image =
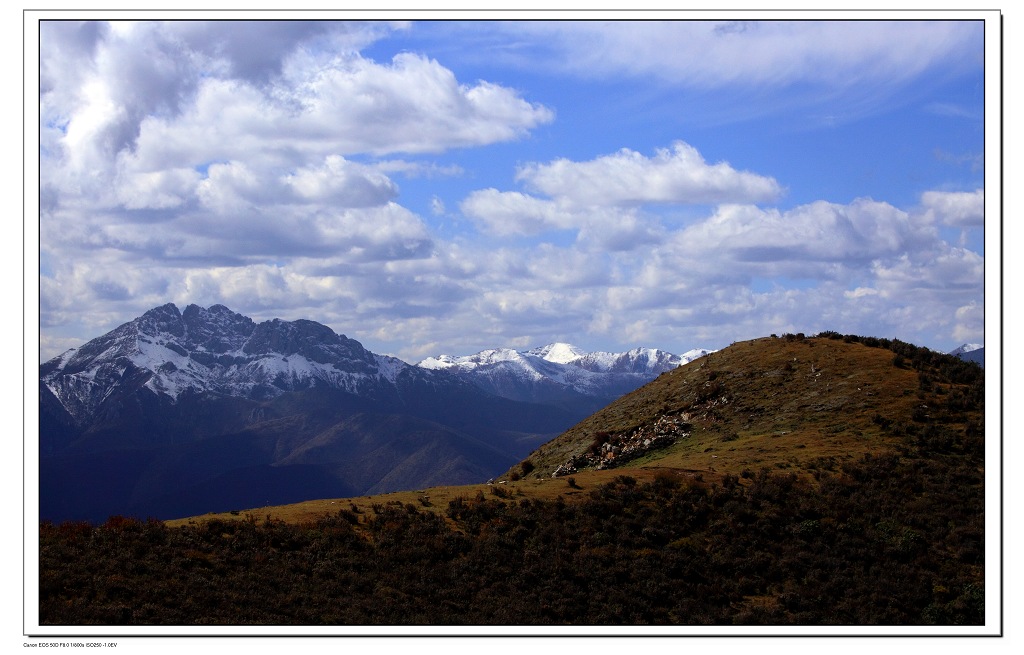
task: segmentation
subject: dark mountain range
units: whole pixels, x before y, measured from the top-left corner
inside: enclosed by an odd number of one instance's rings
[[[681,361],[666,353],[637,350],[646,363],[629,366],[629,353],[615,370],[585,371],[574,363],[546,362],[548,375],[520,382],[512,395],[479,381],[481,373],[454,366],[427,368],[367,351],[360,343],[310,320],[255,322],[218,304],[207,308],[166,304],[40,366],[40,501],[42,518],[102,520],[115,513],[164,518],[320,497],[357,495],[443,484],[477,483],[502,472],[534,448],[625,391],[635,388]],[[529,385],[544,386],[549,393],[530,392]],[[561,369],[584,371],[575,375],[561,375]]]

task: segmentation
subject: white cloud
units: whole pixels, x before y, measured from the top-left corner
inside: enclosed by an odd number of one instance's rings
[[[317,53],[354,53],[394,31],[399,31],[407,27],[405,23],[361,21],[174,21],[157,24],[159,31],[182,43],[194,56],[204,58],[206,66],[222,75],[240,78],[258,84],[265,84],[284,74],[291,67]]]
[[[577,226],[581,220],[581,216],[577,213],[560,209],[555,202],[538,198],[518,192],[502,192],[492,188],[475,191],[460,203],[460,208],[463,213],[483,226],[486,231],[499,236],[524,235],[534,235],[551,230],[570,229]]]
[[[486,81],[465,85],[436,61],[405,52],[384,65],[361,57],[354,47],[323,49],[322,39],[358,44],[374,38],[358,35],[359,28],[333,28],[314,23],[219,24],[186,25],[140,22],[113,30],[104,24],[44,24],[41,42],[42,79],[40,124],[45,136],[43,183],[59,189],[62,203],[79,194],[97,205],[125,202],[130,209],[181,203],[180,191],[136,200],[148,176],[169,170],[202,170],[214,163],[241,161],[254,170],[300,175],[298,182],[311,182],[301,171],[331,164],[331,157],[350,158],[351,154],[431,153],[516,139],[554,118],[551,110],[523,99],[514,90]],[[375,35],[381,28],[367,25],[368,32]]]
[[[547,62],[583,76],[640,75],[703,88],[718,88],[741,84],[765,86],[817,83],[835,88],[859,84],[889,85],[916,76],[926,69],[941,67],[980,66],[980,62],[963,57],[965,51],[981,41],[981,25],[965,21],[768,21],[523,22],[502,26],[558,53]]]
[[[975,297],[982,288],[984,280],[984,258],[977,253],[961,248],[946,247],[932,252],[921,252],[909,253],[890,260],[874,262],[872,268],[880,289],[886,297],[904,302],[909,299],[923,300],[926,295],[938,301],[944,297],[954,298]]]
[[[593,208],[584,212],[586,220],[581,222],[577,239],[581,247],[589,251],[630,252],[642,247],[648,247],[660,243],[668,237],[669,232],[662,225],[658,218],[634,208]]]
[[[643,213],[642,208],[648,205],[696,205],[723,202],[754,202],[774,199],[782,193],[775,179],[747,172],[737,171],[726,163],[708,165],[696,149],[682,142],[675,142],[671,150],[660,148],[652,158],[627,149],[586,162],[577,162],[561,159],[545,164],[531,163],[520,168],[516,177],[532,190],[545,195],[547,199],[515,191],[502,191],[492,188],[474,191],[460,205],[462,212],[489,233],[500,236],[535,235],[558,230],[577,230],[581,241],[604,249],[625,250],[656,242],[664,236],[661,222],[655,215]]]
[[[431,199],[431,213],[436,216],[442,216],[446,213],[446,209],[445,204],[440,198],[435,195]]]
[[[398,159],[379,160],[372,167],[382,173],[398,173],[407,178],[429,178],[456,177],[462,175],[466,172],[458,165],[440,165],[435,162],[409,161]]]
[[[966,343],[973,343],[977,342],[984,343],[985,328],[984,321],[984,305],[973,301],[968,304],[957,308],[955,315],[955,326],[953,330],[953,336],[956,341]]]
[[[858,287],[851,291],[847,291],[843,294],[846,298],[853,299],[876,295],[880,292],[876,289],[867,287]]]
[[[453,73],[436,62],[410,53],[396,55],[390,66],[359,58],[339,63],[335,66],[312,72],[296,90],[295,100],[305,109],[296,120],[302,131],[333,143],[343,152],[368,152],[380,155],[397,152],[440,152],[451,148],[473,146],[510,140],[524,136],[530,129],[553,120],[552,110],[523,100],[512,90],[482,80],[472,87],[459,84]]]
[[[984,28],[981,21],[959,20],[886,21],[882,20],[771,20],[757,21],[667,20],[598,21],[516,21],[500,24],[495,42],[500,46],[510,34],[518,46],[505,55],[511,62],[524,68],[544,67],[577,79],[602,82],[629,80],[645,83],[647,93],[683,93],[685,97],[676,110],[690,125],[720,125],[744,123],[765,116],[786,116],[799,126],[841,126],[864,116],[887,112],[914,100],[919,90],[912,85],[930,75],[951,77],[967,71],[975,73],[983,69]],[[667,108],[654,109],[616,99],[638,111],[653,111],[652,120],[659,120]]]
[[[148,209],[167,209],[182,206],[195,196],[202,176],[192,168],[170,168],[164,170],[134,173],[123,176],[115,186],[117,199],[120,205],[129,210]]]
[[[738,262],[765,263],[778,261],[860,263],[879,258],[896,256],[934,242],[936,235],[934,228],[915,221],[911,215],[888,204],[867,199],[859,199],[847,205],[819,201],[784,212],[776,209],[762,209],[748,205],[723,205],[706,221],[686,229],[680,238],[694,249],[728,254]]]
[[[196,196],[203,206],[216,214],[231,214],[249,210],[262,200],[276,195],[269,191],[254,169],[242,161],[234,160],[209,166],[206,177],[197,186]]]
[[[609,262],[611,258],[573,248],[562,248],[547,244],[541,244],[526,252],[519,250],[506,250],[500,254],[506,261],[514,263],[521,273],[517,281],[516,288],[536,289],[555,289],[567,293],[573,293],[581,289],[600,289],[611,282],[612,273]]]
[[[336,206],[349,207],[366,207],[384,204],[397,196],[398,188],[388,177],[367,166],[348,161],[337,155],[331,155],[326,158],[323,165],[306,167],[286,176],[284,180],[302,199],[331,203]]]
[[[929,191],[922,194],[921,201],[929,219],[943,225],[961,227],[984,226],[984,189],[978,189],[972,192],[951,192]]]
[[[702,204],[774,201],[783,191],[773,178],[734,169],[727,163],[708,164],[694,147],[678,140],[668,149],[660,149],[650,158],[627,148],[586,162],[573,162],[563,158],[547,164],[530,164],[520,169],[516,176],[530,189],[561,200],[577,207],[600,206],[631,206],[645,204]]]
[[[428,230],[419,217],[396,203],[388,203],[380,206],[361,208],[318,208],[314,209],[273,206],[252,207],[246,210],[225,214],[214,220],[201,213],[177,220],[169,230],[184,241],[175,255],[180,258],[206,258],[212,261],[244,263],[256,259],[269,259],[288,262],[297,257],[336,257],[348,262],[380,261],[428,256],[433,245]]]

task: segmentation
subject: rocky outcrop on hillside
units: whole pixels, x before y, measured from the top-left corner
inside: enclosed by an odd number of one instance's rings
[[[614,468],[654,450],[666,447],[689,435],[691,429],[690,416],[684,413],[680,415],[661,416],[654,423],[640,427],[626,435],[612,435],[600,432],[592,445],[583,453],[574,456],[554,470],[550,477],[559,477],[573,474],[583,468],[593,468],[599,470]]]

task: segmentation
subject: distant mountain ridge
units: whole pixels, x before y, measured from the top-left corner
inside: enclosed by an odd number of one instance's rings
[[[449,357],[414,365],[366,350],[360,343],[312,320],[256,322],[219,304],[207,308],[166,304],[40,365],[41,503],[43,518],[104,520],[107,513],[153,513],[165,518],[224,509],[224,502],[275,503],[312,494],[328,497],[482,481],[501,472],[531,450],[619,396],[642,385],[683,361],[678,356],[646,348],[619,354],[587,353],[562,343],[523,352],[494,350],[467,357]],[[119,478],[116,494],[110,490],[113,470]]]
[[[485,350],[469,356],[443,355],[422,360],[416,365],[422,368],[456,373],[479,388],[503,397],[519,400],[551,402],[553,397],[570,398],[580,396],[610,401],[643,385],[661,374],[711,352],[703,349],[694,349],[681,356],[655,349],[637,348],[623,353],[587,352],[568,343],[554,343],[542,347],[521,351],[506,348]]]

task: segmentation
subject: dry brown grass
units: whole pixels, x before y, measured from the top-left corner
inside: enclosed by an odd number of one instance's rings
[[[170,527],[185,525],[190,522],[216,519],[227,520],[248,520],[249,515],[261,520],[267,517],[291,523],[309,522],[328,514],[334,514],[341,510],[353,511],[354,506],[358,513],[373,516],[373,506],[397,503],[402,505],[413,504],[419,509],[444,514],[449,502],[459,497],[472,498],[481,493],[492,499],[516,500],[524,498],[554,500],[560,495],[568,501],[620,475],[630,475],[640,480],[649,480],[655,475],[655,468],[636,470],[629,469],[597,471],[583,471],[574,476],[578,488],[570,487],[566,478],[532,478],[503,483],[434,487],[422,490],[402,491],[370,496],[314,500],[288,505],[263,507],[223,513],[209,513],[200,516],[164,521]]]
[[[894,367],[892,351],[828,339],[785,340],[769,338],[739,343],[666,374],[587,419],[531,456],[539,471],[549,471],[576,454],[584,452],[599,432],[625,433],[652,422],[665,413],[687,413],[695,429],[670,448],[630,463],[631,467],[648,465],[724,473],[739,473],[744,468],[800,468],[801,464],[823,457],[848,457],[889,448],[895,440],[871,420],[876,415],[906,418],[919,403],[917,372]]]

